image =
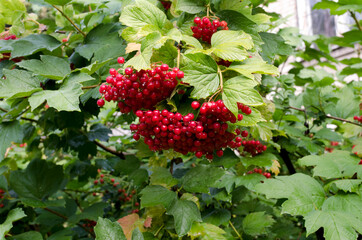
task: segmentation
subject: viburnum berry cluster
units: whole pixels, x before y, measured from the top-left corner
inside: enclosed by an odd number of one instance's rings
[[[354,116],[354,120],[360,122],[358,123],[362,123],[362,115],[360,116]]]
[[[211,38],[213,34],[219,30],[228,30],[227,22],[225,21],[221,21],[221,22],[217,19],[216,19],[211,22],[209,18],[210,17],[203,17],[202,20],[199,16],[194,18],[194,24],[195,22],[196,26],[192,26],[191,28],[194,37],[208,43],[211,43]]]
[[[168,1],[161,1],[161,3],[163,6],[165,10],[167,10],[171,7],[172,3]]]
[[[258,168],[254,168],[253,171],[250,171],[246,173],[249,174],[255,174],[253,173],[261,174],[267,178],[271,178],[271,173],[267,172],[263,172],[263,170]]]
[[[97,222],[89,219],[86,219],[82,221],[82,223],[83,221],[82,226],[92,232],[94,232],[94,227],[96,226]]]
[[[15,40],[17,39],[16,35],[10,35],[6,34],[2,36],[0,36],[0,40]],[[11,56],[11,54],[9,53],[2,53],[2,58],[0,58],[0,62],[5,60],[9,60]],[[11,60],[14,62],[20,62],[21,60],[21,58],[15,58]]]
[[[100,86],[99,91],[102,95],[102,98],[97,101],[98,106],[102,107],[105,103],[105,100],[109,102],[111,101],[118,102],[118,107],[122,113],[128,113],[132,111],[136,112],[137,110],[144,109],[153,109],[156,104],[170,96],[177,85],[179,80],[184,77],[184,73],[177,68],[170,69],[166,63],[159,66],[155,66],[149,70],[143,70],[137,71],[129,67],[125,68],[124,75],[120,74],[115,68],[110,69],[110,76],[106,77],[106,82]],[[117,61],[121,64],[124,64],[124,57],[120,57]]]
[[[140,119],[140,124],[131,124],[131,130],[135,132],[133,136],[135,140],[139,140],[141,136],[144,137],[144,142],[148,145],[150,149],[156,151],[172,149],[185,155],[190,152],[194,153],[196,157],[200,158],[204,155],[209,159],[213,159],[214,151],[218,157],[223,156],[223,149],[228,148],[239,148],[242,144],[242,138],[236,135],[243,133],[239,130],[235,133],[228,132],[228,122],[235,123],[242,120],[240,113],[237,119],[230,110],[226,108],[222,100],[218,100],[205,103],[200,107],[200,103],[196,101],[192,102],[191,107],[195,109],[201,108],[197,120],[192,112],[186,115],[178,113],[172,113],[165,109],[161,111],[157,110],[151,111],[137,111],[136,114]],[[244,136],[248,134],[243,131]]]
[[[246,152],[252,155],[253,156],[257,155],[267,150],[267,146],[262,144],[260,141],[250,140],[248,141],[242,141],[242,145],[244,146],[243,151],[244,152]]]
[[[3,201],[5,196],[4,195],[5,191],[2,189],[0,189],[0,208],[3,208],[4,206],[4,205]]]
[[[119,208],[122,206],[127,206],[132,208],[131,213],[139,213],[139,205],[136,189],[131,188],[129,185],[125,185],[121,186],[120,182],[116,181],[116,177],[110,174],[100,173],[103,171],[100,169],[98,169],[98,174],[99,172],[98,178],[93,181],[94,186],[95,188],[92,194],[94,196],[101,196],[106,199],[108,199],[115,204],[116,207]]]

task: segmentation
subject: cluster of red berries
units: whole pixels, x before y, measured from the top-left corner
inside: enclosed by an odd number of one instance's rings
[[[271,178],[271,173],[267,172],[263,172],[263,170],[258,168],[256,168],[252,171],[247,172],[247,174],[252,174],[254,173],[261,174],[267,178]]]
[[[171,6],[172,3],[168,1],[161,1],[161,3],[166,11],[167,10],[168,10]]]
[[[244,147],[243,151],[248,153],[252,155],[253,156],[257,155],[267,150],[267,146],[259,142],[261,141],[250,140],[248,141],[242,141],[242,144]]]
[[[89,231],[94,232],[94,227],[96,226],[97,222],[92,220],[86,219],[85,219],[83,224],[82,222],[82,226],[85,228],[89,229]]]
[[[105,192],[93,192],[93,196],[98,196],[96,195],[101,194],[104,196],[108,194],[110,196],[105,198],[109,199],[116,198],[112,201],[118,201],[122,204],[123,203],[134,202],[133,207],[138,208],[132,210],[132,213],[136,213],[140,210],[138,209],[139,205],[139,202],[137,202],[137,190],[128,188],[128,190],[125,189],[128,187],[121,187],[119,182],[116,182],[115,177],[114,179],[111,175],[110,177],[112,178],[107,177],[106,178],[104,174],[101,174],[101,170],[99,169],[98,168],[99,175],[99,179],[94,180],[93,184],[96,186],[97,185],[103,185],[104,183],[103,191],[105,188]],[[110,185],[114,188],[120,187],[116,191],[113,191],[107,187],[105,183],[108,183],[108,187]]]
[[[333,152],[334,148],[330,147],[325,147],[325,151],[332,153]],[[336,141],[332,141],[330,142],[331,146],[338,146],[339,144],[340,143]]]
[[[362,123],[362,115],[360,116],[354,116],[354,120],[360,122],[358,123]]]
[[[108,102],[113,101],[118,102],[118,107],[122,113],[128,113],[132,111],[136,111],[142,109],[153,109],[156,104],[170,96],[174,89],[178,83],[178,79],[182,79],[184,77],[184,73],[177,68],[170,69],[167,64],[162,64],[161,66],[157,66],[150,70],[146,70],[136,71],[129,67],[126,68],[123,75],[119,73],[116,69],[110,69],[110,75],[106,79],[107,85],[106,83],[101,85],[99,91],[104,97],[97,101],[98,106],[102,107],[105,103],[104,99]],[[124,58],[119,58],[119,62],[124,63]]]
[[[225,106],[222,100],[214,102],[208,102],[203,104],[200,109],[200,114],[196,120],[192,112],[184,116],[179,113],[172,113],[165,109],[161,111],[156,110],[152,111],[137,111],[136,114],[140,119],[140,124],[131,124],[131,130],[135,132],[133,136],[134,140],[139,140],[142,135],[144,137],[144,141],[149,147],[153,151],[172,149],[185,155],[190,152],[194,152],[196,157],[200,158],[204,155],[209,159],[213,159],[214,150],[219,157],[223,156],[223,148],[239,148],[242,144],[242,139],[235,134],[227,131],[228,127],[227,121],[234,123],[239,120]],[[194,109],[200,108],[200,102],[194,101],[191,105]]]
[[[15,40],[18,38],[14,35],[9,35],[5,37],[1,36],[3,37],[0,37],[0,40]],[[0,58],[0,62],[4,60],[6,60],[10,59],[11,54],[9,53],[2,53],[2,58]],[[21,58],[16,58],[11,60],[14,62],[20,62],[21,60]]]
[[[192,26],[191,29],[193,33],[193,36],[198,39],[202,39],[202,41],[209,43],[211,43],[211,38],[214,33],[218,31],[218,29],[223,30],[228,30],[227,22],[223,21],[220,22],[217,18],[211,22],[209,18],[207,17],[203,17],[202,19],[199,17],[194,17],[194,23],[198,26]]]
[[[4,206],[3,202],[4,196],[5,191],[2,189],[0,189],[0,208],[3,208]]]

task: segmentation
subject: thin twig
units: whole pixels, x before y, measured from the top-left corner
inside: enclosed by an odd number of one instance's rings
[[[332,119],[343,122],[349,123],[357,126],[362,127],[362,124],[357,123],[349,120],[337,117],[331,116],[326,115],[326,118]],[[306,110],[304,109],[294,107],[290,106],[288,106],[288,108],[293,109],[299,111],[306,112]]]
[[[25,120],[36,123],[39,122],[37,120],[25,117],[20,117],[20,119]],[[0,107],[0,111],[2,111],[7,113],[9,111],[5,109]]]
[[[48,208],[45,208],[43,209],[59,217],[65,219],[63,220],[68,220],[68,217],[63,215],[60,213]],[[90,234],[91,234],[92,237],[95,237],[95,234],[88,229],[82,225],[78,223],[75,225],[77,225],[83,229]]]
[[[360,31],[362,31],[362,27],[359,22],[354,12],[353,11],[349,11],[352,17],[356,23],[357,26]]]
[[[99,86],[99,84],[95,85],[87,86],[82,87],[83,91],[85,89],[90,89],[95,88]]]
[[[236,229],[230,220],[229,219],[229,223],[232,228],[237,235],[240,240],[242,240],[242,236],[240,234]]]
[[[125,155],[121,152],[117,151],[114,149],[112,149],[104,145],[97,141],[93,141],[95,144],[104,150],[108,152],[121,158],[121,159],[125,159]]]
[[[86,36],[86,34],[80,29],[76,25],[61,9],[54,5],[52,5],[55,9],[59,11],[71,24],[75,27],[77,31],[83,35],[85,38]]]

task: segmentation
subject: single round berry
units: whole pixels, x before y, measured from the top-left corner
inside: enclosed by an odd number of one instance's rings
[[[133,69],[129,67],[128,66],[125,70],[125,74],[127,75],[131,75],[133,73]]]
[[[198,101],[194,101],[191,103],[191,107],[195,110],[199,108],[200,107],[200,103]]]
[[[124,57],[119,57],[118,56],[117,61],[119,64],[124,64],[125,60]]]
[[[222,157],[224,153],[223,150],[218,150],[216,153],[216,154],[218,157]]]
[[[113,68],[112,67],[109,71],[110,75],[115,76],[118,74],[117,70]]]
[[[182,71],[177,71],[177,78],[181,79],[184,78],[184,72]]]
[[[161,70],[164,71],[168,71],[169,67],[167,64],[162,64],[161,66]]]
[[[194,23],[198,25],[201,23],[201,18],[199,17],[195,17],[194,19]]]
[[[99,99],[97,100],[97,104],[99,107],[103,107],[105,103],[104,99]]]

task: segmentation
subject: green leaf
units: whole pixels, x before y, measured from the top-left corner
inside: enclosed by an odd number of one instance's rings
[[[54,51],[56,49],[61,46],[61,43],[55,38],[50,35],[42,34],[33,34],[20,39],[16,40],[11,44],[11,48],[13,49],[11,52],[11,57],[14,58],[26,56],[42,51],[46,50],[50,51]]]
[[[167,209],[171,206],[172,202],[176,199],[176,193],[165,188],[161,186],[153,185],[155,186],[148,186],[142,190],[140,194],[142,195],[140,199],[141,199],[141,204],[142,208],[145,207],[152,207],[161,205],[165,207]]]
[[[101,68],[102,67],[111,61],[113,59],[108,59],[106,60],[101,62],[97,61],[93,62],[93,63],[86,67],[80,68],[75,69],[73,72],[80,71],[82,73],[86,74],[91,75]]]
[[[23,131],[19,122],[20,121],[14,121],[12,122],[0,123],[0,163],[4,158],[4,156],[8,147],[10,147],[12,142],[21,143],[21,142],[23,138]]]
[[[152,47],[148,47],[150,48],[147,48],[143,51],[133,57],[124,64],[124,67],[131,66],[135,69],[138,70],[145,69],[149,69],[151,64],[151,59],[153,52],[152,53],[153,48]]]
[[[237,103],[242,103],[251,106],[259,106],[264,104],[263,100],[259,93],[254,89],[244,86],[244,82],[247,82],[247,78],[240,76],[228,80],[224,83],[222,97],[226,107],[232,112],[236,115],[238,114],[238,110]]]
[[[107,204],[103,202],[97,202],[99,203],[95,203],[84,209],[81,213],[72,215],[73,216],[69,217],[68,222],[71,224],[75,224],[79,222],[79,221],[83,219],[87,219],[95,221],[100,217],[104,215],[104,210],[107,206]]]
[[[332,182],[325,186],[331,186],[329,185],[335,184],[335,185],[337,188],[342,190],[346,192],[358,192],[359,186],[361,185],[362,181],[362,180],[358,179],[344,179],[340,180],[337,180]]]
[[[254,108],[250,108],[252,109],[252,113],[248,115],[244,114],[243,116],[243,120],[241,121],[236,122],[235,125],[240,126],[245,126],[249,127],[253,126],[260,127],[260,126],[256,124],[258,123],[267,121],[261,116],[261,112]],[[265,141],[266,141],[265,138],[260,138]],[[256,137],[256,135],[253,134],[254,137]]]
[[[272,130],[276,128],[273,122],[258,122],[256,126],[251,127],[250,133],[254,136],[252,137],[259,138],[264,141],[269,141],[273,136]],[[246,120],[246,115],[245,117],[245,122]],[[252,112],[251,117],[253,114]],[[242,124],[243,120],[241,123]]]
[[[352,194],[344,194],[342,195],[335,195],[331,197],[330,197],[323,203],[322,210],[325,211],[339,211],[344,212],[357,217],[360,218],[362,215],[362,205],[360,204],[362,200],[362,195]]]
[[[272,217],[271,215],[266,215],[265,212],[254,212],[249,214],[243,219],[243,220],[242,224],[244,232],[249,235],[254,236],[262,235],[267,233],[267,229],[271,227],[274,223],[275,221]]]
[[[7,69],[3,71],[6,78],[0,81],[0,97],[11,98],[18,98],[25,97],[29,96],[35,92],[43,90],[40,86],[40,81],[37,77],[33,76],[30,72],[16,69],[12,70],[7,70]]]
[[[33,59],[19,62],[17,65],[30,71],[34,73],[45,77],[48,78],[56,80],[61,80],[69,74],[70,74],[70,64],[65,59],[56,57],[54,56],[42,55],[40,60]]]
[[[181,237],[187,234],[190,230],[193,223],[194,222],[200,222],[202,221],[200,213],[197,206],[194,202],[186,200],[175,200],[167,212],[168,214],[173,215],[174,219],[175,230],[179,237]]]
[[[220,81],[218,74],[218,67],[216,63],[213,58],[207,55],[200,53],[195,54],[189,54],[185,55],[185,67],[181,69],[184,71],[185,75],[183,81],[188,83],[195,88],[190,95],[194,98],[205,98],[209,96],[216,91],[219,86]]]
[[[202,223],[194,222],[191,229],[188,233],[188,235],[193,237],[193,238],[197,237],[197,239],[204,240],[225,240],[227,239],[225,235],[226,233],[224,230],[212,224],[206,223]]]
[[[330,141],[342,141],[342,136],[336,132],[333,131],[327,128],[322,128],[322,129],[315,133],[314,137],[317,138],[326,139]]]
[[[118,222],[113,222],[109,219],[103,218],[99,217],[97,223],[98,224],[94,227],[94,231],[96,235],[96,240],[126,240],[126,238],[123,232],[122,228]]]
[[[120,56],[125,56],[125,52],[126,44],[124,40],[119,36],[118,32],[121,27],[119,23],[109,23],[105,24],[101,24],[94,28],[89,32],[84,40],[84,44],[76,47],[75,51],[85,58],[89,60],[93,57],[93,61],[103,62],[109,59],[114,59]]]
[[[343,212],[337,211],[322,211],[316,210],[305,216],[305,225],[307,232],[307,236],[316,231],[323,226],[324,230],[324,236],[326,240],[338,240],[342,239],[347,240],[353,240],[357,239],[358,235],[355,231],[357,231],[362,234],[362,222],[360,219],[354,218],[349,214]]]
[[[298,161],[300,165],[305,166],[316,166],[313,170],[313,176],[318,176],[323,177],[328,179],[348,177],[352,177],[358,170],[359,166],[358,164],[360,160],[356,157],[351,155],[348,151],[340,151],[336,150],[331,153],[327,153],[321,156],[313,155],[307,156],[302,158]]]
[[[5,221],[1,224],[0,225],[0,237],[1,239],[5,239],[5,236],[10,230],[13,226],[13,224],[12,223],[25,217],[26,215],[21,208],[17,208],[13,209],[9,212],[7,217]]]
[[[229,210],[221,208],[222,209],[216,209],[211,212],[205,216],[203,218],[203,222],[211,224],[218,226],[226,224],[228,224],[228,223],[231,218],[231,214]]]
[[[252,191],[256,190],[255,189],[255,186],[266,179],[263,175],[259,174],[248,174],[244,176],[240,176],[235,179],[235,187],[244,186],[248,189]]]
[[[257,192],[265,194],[267,198],[278,198],[276,199],[285,198],[289,199],[282,204],[282,213],[288,213],[292,215],[307,215],[309,212],[320,209],[325,199],[325,193],[322,187],[316,180],[311,177],[307,175],[298,173],[290,176],[279,176],[274,179],[268,179],[263,182],[259,184],[255,188]]]
[[[266,63],[262,60],[258,58],[255,57],[247,59],[240,64],[233,63],[227,70],[232,70],[238,72],[243,75],[251,79],[255,79],[254,78],[253,74],[258,73],[262,74],[279,75],[279,71],[277,67],[270,65]]]
[[[195,14],[200,12],[206,10],[207,0],[178,0],[176,4],[176,9],[177,11],[186,12],[191,14]]]
[[[24,172],[19,170],[11,172],[9,180],[11,188],[22,198],[33,198],[41,200],[55,193],[62,185],[64,175],[62,167],[46,161],[37,159],[30,162]]]
[[[262,54],[263,58],[269,62],[270,62],[274,59],[276,54],[281,55],[286,55],[288,56],[292,54],[293,50],[291,46],[285,43],[285,41],[282,37],[277,34],[272,33],[262,32],[263,33],[259,33],[259,34],[264,42],[265,43],[261,46],[262,48]]]
[[[35,240],[43,240],[43,239],[42,235],[38,232],[32,231],[28,231],[30,232],[27,232],[7,238],[7,239],[12,240],[30,240],[28,239]]]
[[[250,50],[253,46],[253,42],[251,37],[247,34],[242,31],[222,30],[224,31],[219,31],[213,34],[211,39],[211,43],[212,47],[209,51],[213,53],[217,56],[225,60],[234,61],[241,61],[247,58],[249,54],[246,50]]]
[[[243,158],[242,161],[246,168],[247,167],[251,166],[266,167],[271,167],[274,161],[279,159],[273,154],[271,153],[264,153],[259,155],[258,155],[251,158]]]
[[[136,0],[135,4],[128,6],[124,8],[120,17],[120,22],[127,26],[135,28],[141,28],[147,25],[154,27],[160,32],[166,32],[172,28],[172,24],[167,18],[164,12],[151,3],[147,1],[143,0]]]
[[[161,167],[153,167],[152,170],[153,172],[150,178],[150,181],[152,185],[160,185],[167,188],[170,188],[178,183],[177,179],[173,178],[169,170],[165,168]]]
[[[39,106],[46,101],[49,106],[54,108],[60,111],[80,111],[79,106],[80,101],[79,96],[83,94],[82,87],[81,83],[74,83],[68,80],[64,81],[60,88],[57,90],[46,90],[33,94],[29,99],[30,105],[33,111]]]
[[[134,231],[133,229],[132,236],[131,240],[144,240],[144,239],[143,235],[139,229],[140,228],[136,228]]]
[[[171,41],[167,41],[162,47],[158,49],[153,51],[153,56],[152,54],[151,62],[158,62],[160,61],[167,64],[171,67],[175,66],[175,59],[176,59],[178,54],[177,49]]]
[[[101,141],[108,141],[109,137],[109,136],[112,132],[110,129],[105,126],[101,124],[95,124],[91,126],[90,130],[87,135],[90,141],[93,141],[97,139]]]
[[[185,190],[191,192],[209,193],[209,188],[213,186],[216,182],[218,180],[225,174],[225,171],[220,168],[204,165],[199,165],[198,167],[192,168],[186,173],[182,179],[182,185]]]
[[[72,1],[70,0],[46,0],[44,1],[54,5],[59,5],[63,6]]]
[[[183,40],[186,44],[187,45],[191,46],[197,49],[203,49],[203,48],[199,41],[195,38],[191,36],[186,35],[182,35],[182,42]]]

